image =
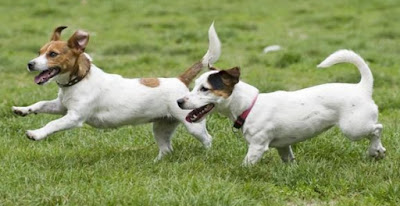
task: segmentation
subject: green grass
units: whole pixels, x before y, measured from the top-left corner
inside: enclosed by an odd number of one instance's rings
[[[0,205],[295,205],[398,205],[400,201],[400,128],[400,89],[399,85],[400,49],[400,3],[396,0],[288,1],[257,0],[251,1],[186,1],[90,1],[56,1],[2,0],[0,4],[0,18],[2,23],[0,37]],[[383,143],[387,150],[387,157],[381,161],[373,161],[366,157],[368,141],[350,142],[335,128],[315,138],[293,146],[298,163],[282,164],[275,150],[266,153],[260,163],[250,169],[239,166],[247,151],[247,145],[243,138],[237,138],[231,130],[232,122],[216,114],[208,118],[208,128],[213,137],[213,148],[207,151],[180,126],[173,139],[174,153],[159,163],[152,163],[159,150],[152,137],[150,125],[109,130],[94,129],[89,126],[57,133],[40,142],[29,141],[24,134],[27,129],[35,129],[58,117],[49,115],[33,115],[23,118],[13,115],[10,107],[14,105],[28,105],[40,100],[56,98],[57,85],[35,86],[32,75],[26,71],[26,63],[35,56],[39,48],[49,40],[51,32],[58,25],[70,26],[62,35],[65,40],[79,27],[92,33],[87,52],[93,56],[95,64],[108,72],[121,74],[127,77],[176,76],[202,56],[207,48],[207,28],[214,19],[224,52],[216,66],[223,68],[241,66],[243,80],[266,92],[278,90],[293,90],[329,82],[358,82],[360,77],[354,66],[342,65],[318,71],[315,66],[331,53],[342,48],[353,49],[368,61],[375,77],[374,98],[380,109],[380,121],[384,126]],[[273,44],[280,44],[284,49],[276,53],[262,54],[262,48]]]

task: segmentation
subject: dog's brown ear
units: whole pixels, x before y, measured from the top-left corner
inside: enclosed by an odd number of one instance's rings
[[[239,82],[240,72],[240,71],[239,67],[234,67],[234,68],[227,70],[222,70],[216,73],[212,74],[208,77],[208,82],[210,83],[214,90],[227,90],[229,94],[228,97],[232,91],[234,85]]]
[[[77,61],[77,65],[73,72],[72,71],[71,76],[75,76],[74,75],[80,78],[82,78],[89,72],[91,64],[90,60],[88,59],[84,53],[80,54]]]
[[[208,79],[208,83],[211,85],[213,93],[217,95],[222,97],[227,98],[231,95],[235,86],[239,81],[240,74],[240,70],[239,67],[235,67],[228,70],[222,70],[218,72],[209,75]]]
[[[225,69],[226,73],[227,73],[231,76],[237,79],[239,79],[240,75],[240,67],[233,67],[233,68],[226,70]]]
[[[52,36],[50,40],[52,41],[56,41],[60,40],[61,36],[62,29],[63,30],[67,28],[67,26],[60,26],[58,27],[54,30],[54,31]]]
[[[239,82],[240,73],[240,69],[239,67],[235,67],[227,70],[222,70],[219,72],[222,78],[224,83],[227,85],[234,85]]]
[[[210,66],[207,68],[211,71],[215,71],[220,70],[212,66]]]
[[[89,35],[87,32],[80,30],[78,30],[72,35],[68,41],[68,47],[73,48],[71,49],[76,49],[79,53],[83,53],[84,52],[89,40]]]

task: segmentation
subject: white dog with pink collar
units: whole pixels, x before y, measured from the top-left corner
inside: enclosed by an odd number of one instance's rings
[[[240,72],[239,68],[217,71],[210,71],[202,75],[196,80],[194,89],[177,102],[182,109],[193,109],[185,119],[190,122],[201,121],[210,112],[214,110],[220,112],[235,122],[235,127],[243,127],[243,134],[249,144],[249,148],[243,164],[250,165],[259,161],[265,151],[272,147],[277,149],[282,160],[286,162],[295,159],[290,145],[315,136],[337,124],[342,131],[350,140],[358,140],[364,137],[369,138],[371,143],[368,152],[370,156],[377,158],[384,157],[386,149],[382,146],[380,138],[383,126],[378,123],[378,109],[372,98],[373,82],[373,76],[368,66],[360,56],[350,50],[341,50],[333,53],[317,67],[326,67],[343,62],[351,63],[357,66],[361,74],[361,80],[359,84],[336,83],[325,84],[295,91],[281,91],[260,94],[257,88],[239,80]]]

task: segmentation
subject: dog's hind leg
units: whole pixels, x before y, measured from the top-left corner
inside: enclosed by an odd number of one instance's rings
[[[385,155],[386,150],[383,146],[380,139],[383,127],[382,124],[375,124],[374,127],[374,129],[371,136],[369,137],[370,141],[370,147],[368,151],[369,156],[370,156],[377,159],[383,158]]]
[[[159,147],[159,153],[155,160],[156,161],[157,161],[161,160],[163,156],[173,151],[171,144],[171,139],[174,132],[179,123],[178,121],[169,119],[162,119],[155,121],[153,124],[153,133],[156,141]]]
[[[383,127],[382,124],[377,123],[378,113],[377,107],[375,105],[371,107],[362,108],[362,110],[356,110],[352,111],[349,115],[343,117],[339,123],[339,126],[341,130],[345,135],[347,137],[351,140],[356,141],[361,139],[365,137],[368,137],[370,141],[370,147],[368,151],[368,155],[377,159],[384,158],[386,149],[382,146],[381,139],[381,135]],[[369,112],[363,112],[367,110]]]
[[[275,148],[277,149],[282,161],[285,162],[291,162],[295,160],[295,158],[292,151],[291,145],[290,145],[286,147]]]
[[[17,107],[13,106],[12,109],[13,112],[18,115],[23,116],[34,113],[35,114],[39,113],[58,114],[65,114],[67,110],[61,103],[59,99],[58,98],[50,101],[41,101],[26,107]]]

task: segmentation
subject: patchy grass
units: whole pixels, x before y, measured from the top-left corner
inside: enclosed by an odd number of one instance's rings
[[[0,16],[3,26],[0,32],[0,133],[0,205],[356,205],[397,205],[400,201],[400,142],[399,115],[400,96],[399,77],[400,32],[399,21],[400,4],[397,0],[345,1],[319,1],[315,0],[301,1],[208,1],[92,1],[14,1],[0,1]],[[298,163],[282,164],[275,150],[266,153],[259,164],[251,168],[242,168],[240,164],[247,150],[246,142],[231,132],[232,122],[218,115],[210,116],[207,127],[214,138],[213,148],[207,151],[180,126],[173,140],[175,152],[156,165],[152,160],[159,151],[152,137],[150,125],[109,130],[99,130],[87,126],[54,134],[44,141],[34,142],[27,140],[24,135],[25,130],[39,128],[57,116],[35,115],[23,118],[11,114],[11,105],[28,105],[37,101],[56,97],[57,89],[55,84],[40,87],[33,84],[33,75],[25,71],[26,63],[36,55],[37,51],[49,38],[54,27],[61,25],[69,25],[62,38],[67,38],[79,27],[90,32],[91,37],[87,52],[93,56],[95,64],[106,71],[130,77],[151,76],[176,76],[202,56],[207,47],[207,28],[214,19],[223,45],[223,54],[216,66],[224,68],[241,65],[244,80],[259,88],[263,93],[278,90],[293,90],[328,82],[359,82],[359,73],[353,66],[342,65],[318,71],[315,66],[331,53],[342,48],[353,49],[368,61],[375,77],[374,99],[380,108],[380,120],[384,126],[383,142],[387,150],[387,157],[381,161],[373,161],[365,157],[368,141],[350,142],[336,129],[332,129],[316,138],[293,146]],[[275,53],[261,54],[264,46],[280,44],[284,50]]]

